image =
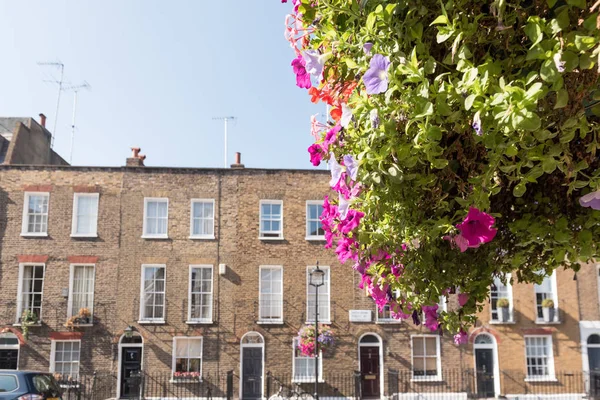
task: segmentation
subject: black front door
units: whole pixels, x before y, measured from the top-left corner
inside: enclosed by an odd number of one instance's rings
[[[477,394],[481,397],[495,397],[494,378],[494,368],[493,349],[475,349],[477,382]]]
[[[142,347],[123,347],[121,355],[121,383],[120,381],[121,390],[120,394],[122,398],[130,398],[139,397],[141,381],[141,371],[142,351]]]
[[[379,347],[372,347],[360,346],[360,361],[361,383],[362,398],[380,398],[380,375],[379,352]]]
[[[19,349],[2,349],[0,352],[0,370],[3,369],[16,370],[18,366],[18,355]]]
[[[600,348],[596,348],[588,347],[589,370],[590,372],[590,393],[593,399],[600,399]]]
[[[242,399],[260,399],[262,396],[262,372],[263,368],[262,363],[262,347],[244,347],[242,355]]]

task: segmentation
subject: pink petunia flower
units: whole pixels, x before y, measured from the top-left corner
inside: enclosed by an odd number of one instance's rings
[[[424,325],[432,331],[436,331],[439,327],[438,316],[437,312],[438,308],[438,304],[431,306],[423,306],[422,309],[425,316],[425,320]]]
[[[343,264],[348,260],[351,259],[355,261],[358,259],[358,254],[354,247],[357,242],[351,238],[343,237],[338,240],[337,247],[335,251],[337,256],[340,263]]]
[[[315,143],[308,148],[308,151],[310,155],[310,161],[314,167],[319,166],[323,158],[323,153],[321,145]]]
[[[461,235],[467,242],[469,248],[478,248],[482,243],[487,243],[494,239],[498,229],[493,228],[492,226],[496,220],[490,215],[481,211],[474,207],[470,207],[468,214],[461,224],[456,225],[456,228],[460,231]],[[460,243],[457,243],[462,250]]]
[[[348,211],[346,219],[340,222],[338,226],[339,231],[343,234],[347,234],[357,228],[365,214],[363,212],[351,209]]]
[[[291,63],[293,70],[296,75],[296,85],[301,88],[309,89],[312,85],[310,79],[310,74],[307,73],[305,66],[305,59],[300,55],[295,59]]]
[[[468,293],[461,293],[457,296],[459,305],[462,307],[468,302],[469,298],[470,297]]]
[[[468,336],[466,332],[462,330],[458,333],[459,334],[454,335],[454,343],[457,345],[466,344],[468,340]]]

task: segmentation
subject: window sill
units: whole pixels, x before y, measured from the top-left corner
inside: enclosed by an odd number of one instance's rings
[[[542,325],[557,325],[562,323],[562,321],[551,321],[547,322],[543,320],[537,320],[536,319],[535,324]]]
[[[321,321],[319,319],[319,324],[330,325],[332,323],[331,320]],[[305,321],[305,325],[314,325],[315,323],[315,321]]]
[[[176,384],[195,384],[203,382],[203,380],[201,379],[171,379],[170,378],[169,383]]]
[[[144,239],[169,239],[168,235],[142,235],[141,238]]]
[[[84,324],[74,324],[73,326],[76,328],[83,327],[81,328],[86,327],[92,327],[95,325],[92,323],[88,323]]]
[[[400,320],[379,320],[375,321],[376,324],[385,325],[391,325],[400,324],[404,321]]]
[[[211,320],[189,320],[185,322],[185,323],[189,325],[194,325],[209,324],[213,324],[213,321]]]
[[[259,236],[259,240],[266,241],[283,241],[284,239],[284,237],[283,236],[279,237],[265,237]]]
[[[415,377],[411,378],[411,382],[443,382],[442,377],[438,376],[434,376],[436,377]]]
[[[98,238],[98,235],[96,234],[80,234],[72,233],[70,236],[70,237],[75,238]]]
[[[533,377],[528,377],[523,380],[526,382],[534,382],[532,383],[539,382],[557,382],[559,381],[555,378],[557,377],[549,376],[551,377],[541,377],[537,378]]]
[[[304,240],[311,241],[324,241],[326,240],[324,236],[308,236],[304,238],[306,239]]]
[[[315,378],[313,377],[309,377],[305,378],[294,378],[290,381],[293,383],[313,383],[315,382]],[[318,381],[320,383],[325,383],[325,380],[324,380],[320,377]]]
[[[281,320],[259,320],[255,323],[265,325],[283,325],[285,321]]]
[[[21,235],[21,237],[48,237],[48,233],[32,233],[22,232]]]
[[[504,321],[491,320],[490,319],[489,324],[494,325],[507,325],[516,324],[516,322],[514,320]]]
[[[206,236],[189,236],[188,239],[193,240],[214,240],[215,238],[215,236],[213,235],[210,235]]]
[[[65,389],[79,389],[80,385],[78,384],[63,384],[59,383],[60,388]]]
[[[29,327],[41,327],[42,325],[42,321],[38,322],[39,323],[29,325]],[[20,323],[15,323],[11,326],[17,327],[21,327],[23,325]]]
[[[165,320],[140,320],[139,319],[138,324],[145,325],[162,325],[166,324]]]

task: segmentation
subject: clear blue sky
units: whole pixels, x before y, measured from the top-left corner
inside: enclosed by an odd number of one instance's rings
[[[159,166],[219,167],[223,166],[223,122],[211,120],[215,116],[235,115],[238,119],[229,130],[229,164],[233,161],[233,153],[240,150],[246,167],[288,168],[312,168],[306,149],[311,143],[309,115],[326,112],[324,105],[312,105],[305,90],[297,88],[290,64],[295,55],[283,36],[285,14],[291,10],[291,4],[281,4],[279,0],[175,0],[107,0],[98,1],[34,0],[0,2],[0,41],[2,60],[0,67],[0,116],[37,116],[41,111],[49,117],[47,125],[51,130],[54,123],[57,87],[42,80],[59,76],[57,69],[37,66],[38,61],[62,61],[65,65],[65,77],[72,85],[87,81],[93,89],[79,94],[73,165],[124,165],[130,146],[139,146],[147,157],[146,165]],[[63,157],[68,158],[73,94],[64,91],[59,114],[55,148]]]

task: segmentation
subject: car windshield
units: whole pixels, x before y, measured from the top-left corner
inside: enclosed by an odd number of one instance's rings
[[[32,377],[33,384],[36,390],[41,393],[51,396],[59,396],[61,391],[60,387],[58,385],[52,376],[44,374],[39,374]]]

